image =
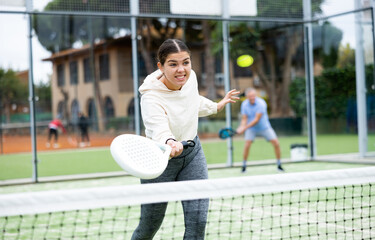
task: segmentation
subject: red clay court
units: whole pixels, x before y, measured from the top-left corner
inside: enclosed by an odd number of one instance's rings
[[[2,140],[2,154],[12,153],[31,152],[32,149],[31,144],[31,135],[3,135]],[[51,141],[52,145],[49,149],[46,145],[47,139],[47,134],[44,135],[37,135],[37,151],[42,151],[60,149],[72,149],[79,148],[79,142],[76,141],[77,137],[72,135],[69,136],[64,134],[60,134],[58,144],[59,142],[59,147],[54,149],[53,145],[53,141]],[[108,134],[103,134],[91,133],[90,136],[90,147],[102,147],[107,146],[109,147],[111,142],[115,137]]]

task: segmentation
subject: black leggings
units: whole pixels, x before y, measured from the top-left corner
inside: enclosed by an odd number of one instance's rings
[[[81,127],[81,140],[83,143],[86,139],[87,142],[90,142],[88,133],[88,129],[87,128],[83,128],[83,130]]]
[[[184,150],[182,154],[179,156],[170,160],[166,169],[162,175],[155,179],[147,180],[141,180],[142,184],[163,182],[180,181],[203,179],[208,179],[208,174],[206,161],[198,136],[194,140],[196,143],[195,147]],[[199,240],[204,239],[206,222],[209,203],[209,199],[196,200],[182,201],[183,210],[184,212],[185,229],[184,240]],[[139,224],[132,236],[131,240],[151,240],[157,232],[163,221],[168,203],[158,203],[156,204],[145,204],[141,206],[141,216]]]
[[[59,141],[58,140],[58,130],[56,129],[50,128],[49,130],[48,141],[50,141],[52,136],[53,134],[54,136],[55,142]]]

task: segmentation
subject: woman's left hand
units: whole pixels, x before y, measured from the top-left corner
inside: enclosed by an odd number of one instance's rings
[[[229,103],[235,103],[237,99],[238,101],[240,97],[234,96],[240,93],[240,91],[235,90],[237,89],[231,89],[226,95],[217,105],[217,110],[218,112],[222,110],[228,102]]]

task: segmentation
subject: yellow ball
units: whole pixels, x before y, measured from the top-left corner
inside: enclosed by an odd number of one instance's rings
[[[253,57],[249,55],[242,55],[237,58],[237,65],[240,67],[248,67],[252,65],[254,61]]]

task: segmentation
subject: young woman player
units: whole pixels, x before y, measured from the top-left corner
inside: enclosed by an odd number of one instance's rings
[[[207,163],[197,134],[198,118],[214,114],[223,109],[226,104],[235,102],[238,98],[239,91],[233,90],[229,91],[221,101],[217,103],[199,95],[196,75],[191,66],[191,53],[185,43],[176,39],[167,39],[158,49],[158,70],[147,76],[139,90],[141,94],[141,110],[146,136],[158,142],[172,146],[171,158],[166,169],[163,174],[155,179],[147,180],[141,179],[142,184],[163,182],[208,179]],[[209,199],[196,200],[182,201],[185,225],[184,239],[204,239]],[[152,239],[161,226],[168,203],[141,205],[141,216],[139,224],[133,234],[132,239]],[[195,141],[195,146],[184,149],[181,141],[191,140]]]

